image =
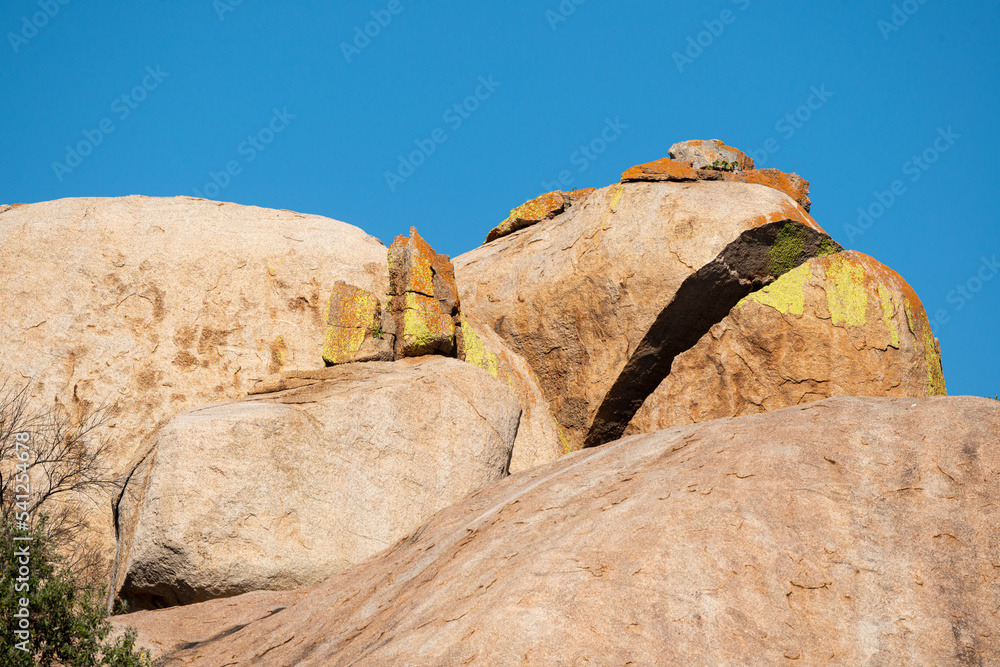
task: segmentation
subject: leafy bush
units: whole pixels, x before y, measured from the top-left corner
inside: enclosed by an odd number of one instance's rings
[[[88,514],[81,503],[95,494],[104,495],[118,488],[105,465],[107,444],[96,437],[108,413],[75,401],[68,409],[58,405],[49,410],[35,410],[29,404],[29,386],[13,387],[4,382],[0,384],[0,665],[15,667],[34,665],[77,667],[102,665],[128,667],[151,664],[146,655],[135,647],[135,630],[113,638],[104,593],[92,583],[100,577],[100,555],[87,539]]]
[[[704,168],[710,170],[730,172],[734,172],[739,165],[737,161],[728,162],[723,160],[717,160]]]
[[[33,527],[19,526],[14,517],[0,514],[0,655],[0,664],[16,667],[63,665],[69,667],[97,666],[130,667],[147,666],[151,664],[146,654],[135,647],[135,631],[131,628],[121,636],[112,637],[112,626],[104,603],[105,593],[93,587],[80,589],[72,571],[65,565],[46,529],[44,517]]]

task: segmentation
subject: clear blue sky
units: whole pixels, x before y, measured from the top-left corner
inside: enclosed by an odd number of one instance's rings
[[[91,3],[80,0],[5,0],[0,11],[0,75],[4,94],[0,173],[0,203],[31,202],[72,196],[189,195],[325,215],[357,225],[387,242],[414,224],[438,251],[456,255],[477,245],[509,209],[543,192],[566,170],[574,187],[608,185],[629,166],[665,156],[671,143],[690,138],[719,138],[746,151],[770,151],[762,165],[797,172],[812,182],[813,216],[843,245],[872,255],[901,273],[914,286],[937,325],[950,394],[1000,393],[1000,271],[982,263],[1000,254],[996,167],[1000,146],[1000,1],[852,0],[808,3],[718,0],[695,3],[529,1],[516,3],[377,1],[143,0]],[[399,159],[420,149],[424,148],[412,172]],[[859,206],[875,214],[858,226]],[[85,156],[66,154],[83,141]]]

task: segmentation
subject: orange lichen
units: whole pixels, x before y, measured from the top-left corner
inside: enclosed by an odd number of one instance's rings
[[[813,230],[826,234],[826,233],[810,215],[796,203],[785,200],[779,204],[775,210],[768,214],[756,216],[751,222],[752,227],[757,227],[776,222],[786,220],[790,220],[799,222]]]
[[[682,162],[668,158],[662,158],[655,161],[634,166],[622,174],[621,182],[652,181],[694,181],[699,179],[698,172],[688,163]]]
[[[731,173],[722,172],[721,180],[758,184],[763,185],[784,192],[808,211],[811,206],[811,201],[809,197],[809,182],[795,174],[788,174],[775,169],[767,169],[753,170]]]
[[[533,199],[510,211],[509,216],[489,233],[486,239],[486,243],[510,234],[521,229],[555,217],[560,214],[568,207],[575,203],[584,199],[596,190],[594,188],[585,188],[570,192],[558,191],[549,192]]]

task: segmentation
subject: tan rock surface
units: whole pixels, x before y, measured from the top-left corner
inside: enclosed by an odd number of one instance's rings
[[[387,292],[386,248],[379,240],[348,224],[317,216],[181,197],[159,198],[134,197],[67,199],[14,207],[0,214],[0,251],[4,268],[0,280],[0,358],[3,372],[17,382],[34,379],[32,400],[39,407],[61,404],[73,411],[110,402],[114,412],[106,432],[118,470],[123,470],[153,432],[175,414],[192,406],[241,396],[253,382],[281,369],[310,368],[321,364],[326,300],[335,281],[340,279],[379,295]],[[114,531],[109,510],[96,537],[107,554],[114,553]]]
[[[754,160],[738,149],[724,144],[719,140],[689,140],[673,144],[668,151],[670,158],[682,162],[688,163],[696,169],[704,169],[716,162],[737,163],[737,169],[741,171],[754,169]]]
[[[557,422],[564,430],[572,448],[616,439],[645,399],[668,374],[672,357],[693,345],[745,295],[815,254],[827,236],[810,216],[782,192],[758,185],[724,182],[618,184],[597,191],[565,213],[457,257],[454,262],[463,309],[500,334],[506,344],[532,366]]]
[[[463,313],[459,341],[459,358],[483,369],[506,384],[521,406],[522,413],[511,457],[510,472],[514,473],[552,461],[565,452],[568,444],[559,426],[553,418],[534,373],[524,359],[510,350],[500,336],[470,315]]]
[[[119,539],[115,589],[134,608],[146,609],[230,596],[254,590],[285,590],[315,583],[383,549],[441,509],[507,474],[521,409],[503,383],[471,365],[450,358],[430,358],[336,366],[323,371],[326,380],[278,393],[193,409],[174,418],[158,434],[155,446],[132,474],[117,508]]]
[[[114,635],[121,635],[129,626],[136,629],[139,643],[154,661],[162,656],[200,643],[218,639],[240,629],[251,622],[259,620],[284,609],[293,601],[299,600],[306,589],[294,592],[258,591],[230,598],[154,611],[148,610],[110,617]]]
[[[946,394],[939,349],[920,299],[902,277],[870,257],[853,251],[810,260],[763,289],[748,296],[693,347],[676,358],[670,374],[650,396],[626,429],[626,434],[642,433],[722,417],[754,414],[835,396],[930,396]]]
[[[1000,403],[980,398],[882,399],[836,398],[750,417],[725,419],[634,437],[574,454],[496,484],[441,513],[391,549],[283,603],[288,607],[229,635],[167,656],[163,665],[507,665],[514,664],[677,665],[918,665],[989,664],[1000,651],[1000,574],[997,561],[1000,538]]]

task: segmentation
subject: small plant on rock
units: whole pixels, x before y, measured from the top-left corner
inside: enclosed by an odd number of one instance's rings
[[[737,161],[728,162],[723,160],[715,160],[712,164],[705,167],[705,169],[718,171],[733,172],[737,169],[738,165]]]
[[[381,326],[373,326],[369,331],[374,339],[382,339],[385,333]]]

